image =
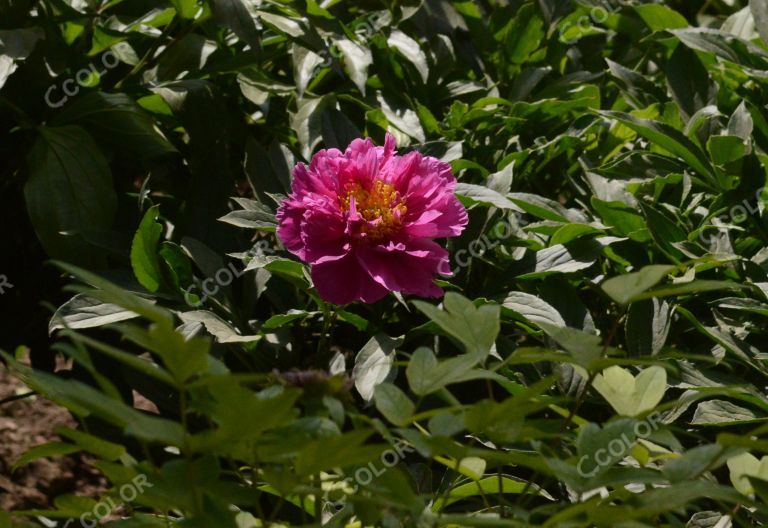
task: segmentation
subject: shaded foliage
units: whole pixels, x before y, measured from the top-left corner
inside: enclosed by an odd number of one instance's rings
[[[22,462],[84,449],[117,489],[143,474],[151,485],[133,501],[131,514],[109,526],[253,527],[270,523],[375,526],[756,526],[767,519],[765,321],[768,310],[768,261],[764,195],[768,144],[768,10],[763,2],[424,1],[387,3],[172,0],[167,2],[62,0],[0,1],[0,142],[4,213],[18,225],[18,259],[0,271],[19,284],[2,302],[61,301],[49,284],[21,277],[46,257],[56,260],[75,293],[50,319],[55,351],[74,360],[67,376],[32,369],[4,354],[23,382],[65,406],[81,419],[82,429],[27,455]],[[284,251],[275,236],[275,210],[290,187],[292,167],[322,147],[344,148],[354,137],[367,136],[382,144],[386,131],[396,135],[401,151],[416,149],[450,162],[458,179],[457,195],[471,213],[467,230],[449,243],[455,275],[439,284],[449,292],[440,303],[391,295],[374,305],[330,306],[313,289],[307,268]],[[96,501],[64,496],[51,511],[13,512],[20,519],[43,517],[65,523],[93,510]],[[155,403],[159,415],[133,409],[133,390]],[[38,327],[23,340],[41,355],[44,330]]]

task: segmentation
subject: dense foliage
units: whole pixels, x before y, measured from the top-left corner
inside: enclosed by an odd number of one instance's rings
[[[79,429],[59,431],[64,441],[38,446],[18,463],[85,450],[113,485],[112,506],[123,505],[114,527],[407,526],[719,527],[764,525],[768,517],[768,410],[765,318],[768,314],[768,228],[765,197],[768,136],[768,7],[764,1],[435,0],[388,2],[257,0],[0,0],[0,171],[8,223],[18,250],[4,272],[16,287],[1,300],[21,303],[6,320],[49,318],[54,352],[70,360],[71,369],[54,373],[22,363],[23,348],[3,359],[29,387],[65,406],[80,419]],[[275,234],[277,209],[291,189],[291,169],[321,148],[344,148],[357,136],[383,144],[386,131],[394,135],[401,153],[414,149],[450,163],[459,182],[455,193],[469,212],[469,225],[448,244],[454,276],[436,281],[448,294],[438,300],[392,294],[373,304],[331,305],[314,290],[309,267],[287,252]],[[0,526],[89,524],[104,513],[103,500],[64,495],[51,510],[0,513]],[[50,318],[31,306],[59,298],[34,272],[45,258],[55,261],[71,296]],[[157,414],[133,407],[138,395],[154,403]]]

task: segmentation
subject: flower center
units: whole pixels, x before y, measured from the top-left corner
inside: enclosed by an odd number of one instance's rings
[[[360,234],[369,237],[373,241],[378,241],[395,235],[400,229],[402,217],[406,214],[407,210],[404,200],[394,186],[377,179],[371,189],[366,189],[358,183],[349,184],[346,188],[346,194],[340,198],[342,211],[349,212],[353,197],[357,213],[367,221],[361,228]]]

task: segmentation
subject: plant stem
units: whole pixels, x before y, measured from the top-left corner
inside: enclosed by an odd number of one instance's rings
[[[176,24],[176,19],[175,19],[168,24],[162,33],[153,43],[147,51],[139,61],[124,78],[117,82],[114,87],[116,89],[120,89],[125,82],[140,72],[144,68],[160,57],[153,57],[163,43],[165,38],[169,37]],[[168,44],[161,54],[166,52],[170,47],[178,41],[179,36]]]
[[[2,405],[30,397],[38,393],[35,391],[29,391],[29,392],[21,394],[10,396],[0,400],[0,405]]]
[[[322,507],[321,492],[317,491],[314,496],[314,500],[315,520],[320,527],[322,524]],[[322,489],[322,483],[319,473],[315,478],[315,485],[318,490]]]
[[[321,364],[326,359],[330,345],[330,333],[333,322],[336,317],[336,312],[330,308],[329,303],[324,303],[322,307],[323,311],[323,326],[321,335],[318,343],[317,354]]]
[[[11,109],[16,115],[21,126],[25,128],[33,128],[36,126],[34,120],[21,108],[3,96],[0,96],[0,106],[4,105]]]

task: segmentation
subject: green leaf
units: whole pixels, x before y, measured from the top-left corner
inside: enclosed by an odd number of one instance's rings
[[[366,83],[368,79],[368,69],[373,63],[373,57],[371,51],[365,46],[346,38],[334,40],[334,44],[341,53],[343,61],[344,67],[352,81],[364,96],[366,92]]]
[[[432,351],[425,347],[420,347],[413,354],[407,368],[406,373],[410,388],[415,394],[420,395],[428,394],[439,388],[440,379],[436,374],[438,363],[437,359]]]
[[[670,32],[686,45],[696,50],[712,53],[721,58],[734,63],[766,70],[768,53],[760,47],[726,33],[709,28],[687,28],[683,29],[670,30]]]
[[[180,317],[184,323],[201,323],[209,333],[214,336],[219,343],[245,343],[258,341],[262,339],[262,335],[242,335],[229,323],[214,313],[206,310],[196,310],[180,314]]]
[[[677,220],[669,211],[655,207],[653,205],[640,202],[640,207],[647,222],[651,237],[654,241],[665,253],[674,262],[680,262],[684,257],[683,253],[674,245],[687,240],[687,233],[679,224]]]
[[[158,248],[163,229],[161,224],[157,222],[159,215],[159,206],[154,206],[147,210],[133,239],[131,247],[131,263],[134,274],[140,283],[150,292],[158,292],[162,283],[162,273],[158,256]]]
[[[510,193],[508,198],[526,212],[545,220],[551,220],[557,222],[577,222],[585,220],[585,217],[576,216],[570,211],[557,202],[537,195],[526,193]]]
[[[487,463],[484,459],[477,457],[465,457],[458,460],[458,461],[452,458],[440,456],[435,456],[434,460],[440,463],[446,467],[459,473],[475,481],[479,481],[484,475]]]
[[[189,258],[177,244],[169,241],[165,241],[160,244],[158,253],[176,291],[183,292],[193,282],[193,275],[192,266]]]
[[[665,344],[671,327],[672,317],[672,310],[669,304],[659,298],[632,303],[628,311],[626,323],[626,340],[627,348],[633,357],[653,356],[659,353]]]
[[[712,187],[719,188],[719,177],[717,172],[700,149],[681,132],[666,124],[650,120],[638,118],[625,113],[610,111],[600,111],[601,115],[618,121],[660,147],[682,159],[703,176]]]
[[[683,453],[680,457],[667,461],[662,468],[663,475],[672,482],[679,482],[697,479],[705,472],[715,469],[726,461],[722,458],[726,451],[725,447],[715,444],[698,446]]]
[[[73,495],[60,495],[54,499],[54,504],[58,510],[64,511],[78,516],[92,511],[98,504],[98,502],[92,498]]]
[[[301,155],[306,159],[310,159],[313,151],[322,139],[322,115],[326,108],[330,107],[330,102],[328,97],[311,98],[305,97],[298,103],[297,112],[291,116],[291,125],[297,136],[301,149]]]
[[[44,38],[45,34],[41,28],[35,27],[20,29],[0,30],[0,89],[2,89],[7,80],[18,68],[19,62],[27,58],[34,50],[38,41]]]
[[[91,347],[91,349],[123,364],[136,371],[140,374],[148,378],[153,378],[163,383],[170,385],[174,385],[174,379],[169,373],[161,368],[150,359],[146,359],[107,344],[84,335],[76,333],[68,330],[65,334],[69,336],[75,341]]]
[[[254,50],[260,50],[260,39],[256,24],[247,7],[243,0],[213,0],[212,5],[212,9],[215,17],[221,24],[227,27],[235,33],[239,39],[247,44]]]
[[[296,472],[301,475],[312,475],[324,470],[354,466],[363,465],[379,457],[386,447],[382,445],[364,445],[363,443],[372,433],[368,430],[357,430],[342,435],[327,437],[317,440],[302,448],[298,455],[296,462]]]
[[[395,355],[395,349],[404,343],[404,338],[392,338],[384,334],[378,334],[370,339],[361,349],[356,356],[352,374],[355,381],[355,387],[365,401],[370,401],[373,397],[375,387],[389,378],[393,370]]]
[[[153,322],[170,325],[172,318],[172,314],[163,308],[156,306],[154,302],[140,297],[117,286],[103,278],[95,274],[68,264],[57,262],[53,262],[57,267],[86,283],[98,289],[86,291],[87,295],[103,302],[114,304],[145,317]]]
[[[768,5],[759,0],[749,0],[749,8],[752,14],[756,28],[764,42],[768,43]]]
[[[519,393],[499,403],[488,400],[481,401],[471,406],[465,410],[465,427],[471,432],[482,436],[492,441],[506,444],[515,443],[530,435],[537,435],[533,430],[526,427],[526,422],[529,421],[528,415],[541,410],[545,406],[537,398],[551,386],[552,378],[544,378]]]
[[[56,434],[66,438],[78,445],[82,449],[102,459],[110,461],[115,461],[122,457],[126,452],[126,448],[121,445],[113,443],[93,435],[77,430],[62,427],[56,428]]]
[[[652,289],[634,297],[633,301],[661,297],[668,297],[677,296],[694,293],[702,293],[711,291],[743,289],[747,285],[726,281],[702,280],[695,280],[685,283],[671,284]]]
[[[662,488],[656,488],[652,491],[648,492],[639,500],[637,509],[633,509],[633,515],[653,516],[662,512],[672,511],[687,507],[695,501],[705,499],[734,504],[738,503],[744,499],[730,488],[706,481],[685,482]]]
[[[473,369],[482,358],[473,354],[465,354],[454,357],[439,363],[431,350],[425,347],[421,347],[414,352],[406,370],[406,374],[411,390],[416,394],[421,396],[435,392],[452,383],[467,381],[475,379],[495,379],[494,373],[481,369]]]
[[[415,405],[402,390],[392,384],[384,382],[376,386],[374,390],[374,400],[377,410],[392,423],[399,426],[404,426],[408,424],[415,410]]]
[[[707,142],[707,149],[712,158],[713,162],[719,165],[724,165],[743,158],[748,152],[747,145],[741,137],[725,135],[723,136],[711,136]]]
[[[184,431],[178,423],[141,412],[117,400],[112,399],[90,386],[78,381],[66,380],[54,375],[32,370],[2,352],[3,357],[13,368],[15,372],[25,384],[54,401],[64,406],[81,416],[92,414],[124,430],[125,433],[148,442],[156,442],[166,445],[179,447],[183,445]]]
[[[41,458],[46,458],[67,455],[81,451],[81,448],[72,444],[60,442],[51,442],[33,447],[25,452],[12,466],[13,471],[32,462]]]
[[[106,160],[88,133],[80,127],[71,125],[62,127],[43,127],[27,158],[29,178],[24,188],[24,193],[27,209],[36,233],[49,256],[77,264],[96,265],[104,260],[103,254],[82,240],[82,234],[90,230],[107,229],[111,226],[117,203],[110,170]]]
[[[441,328],[445,332],[463,344],[467,353],[474,354],[485,357],[490,353],[500,329],[500,310],[499,306],[487,304],[477,307],[470,301],[459,294],[449,291],[445,296],[443,304],[445,310],[440,310],[434,306],[423,301],[414,301],[414,305]]]
[[[758,459],[750,453],[744,453],[728,459],[727,463],[730,473],[730,479],[734,487],[740,492],[745,495],[749,495],[754,493],[754,489],[747,477],[752,476],[760,478],[764,480],[768,480],[768,455]]]
[[[606,224],[616,229],[619,233],[632,239],[638,242],[648,242],[651,238],[645,220],[642,215],[638,212],[637,208],[633,208],[622,202],[615,201],[609,202],[601,200],[593,196],[591,199],[591,204],[602,221]]]
[[[643,4],[633,6],[635,10],[652,31],[660,31],[668,29],[677,29],[689,27],[688,21],[681,14],[667,6],[660,4]]]
[[[323,141],[326,147],[337,148],[343,151],[355,139],[361,137],[361,133],[350,119],[343,113],[333,108],[328,108],[322,115],[322,125],[321,125]]]
[[[542,39],[545,35],[543,28],[544,24],[539,16],[533,4],[524,4],[517,12],[515,17],[505,26],[503,41],[505,56],[510,61],[517,64],[521,64],[527,62],[531,56],[538,48]]]
[[[210,391],[215,401],[209,410],[210,417],[219,426],[212,435],[199,435],[193,439],[193,445],[201,449],[219,449],[229,453],[245,453],[250,458],[256,445],[255,440],[260,438],[267,432],[287,425],[294,421],[296,411],[294,407],[302,392],[295,389],[282,389],[276,387],[257,393],[240,385],[227,375],[210,380]],[[280,435],[279,441],[283,442],[287,439]]]
[[[696,54],[684,45],[678,45],[666,65],[666,78],[673,97],[684,115],[689,119],[698,111],[712,103],[715,95],[714,90],[711,89],[711,84],[708,72]]]
[[[588,423],[580,429],[576,443],[579,459],[578,469],[584,478],[591,478],[606,472],[614,465],[628,454],[636,441],[635,420],[628,418],[622,418],[611,421],[601,429],[596,423]],[[614,445],[620,446],[614,449]]]
[[[560,313],[552,306],[538,297],[524,292],[510,292],[506,297],[502,303],[502,307],[519,314],[528,320],[534,323],[543,322],[553,326],[567,326],[565,321]]]
[[[618,366],[612,366],[596,376],[593,383],[595,388],[611,405],[620,415],[629,416],[636,416],[654,409],[662,399],[666,390],[666,383],[667,379],[666,372],[662,367],[652,366],[642,370],[638,376],[634,377],[629,371]]]
[[[492,189],[485,187],[461,182],[457,184],[455,192],[466,203],[470,205],[475,203],[484,205],[497,207],[501,209],[523,212],[518,206],[510,200]]]
[[[555,341],[572,356],[574,363],[586,369],[590,369],[593,362],[603,356],[605,347],[602,345],[600,336],[574,328],[551,325],[543,321],[536,323]]]
[[[420,143],[424,143],[426,138],[420,122],[418,114],[408,106],[399,103],[397,99],[379,92],[377,95],[377,100],[381,106],[380,110],[386,118],[386,122],[392,125],[396,130],[389,128],[389,131],[395,134],[402,133],[414,139]]]
[[[255,201],[241,198],[237,198],[236,201],[245,208],[233,211],[218,220],[238,227],[267,230],[274,230],[277,224],[274,213],[270,208],[265,205]]]
[[[698,405],[691,421],[692,425],[708,425],[725,426],[743,423],[755,422],[761,420],[754,412],[749,409],[738,406],[728,401],[715,399],[702,402]]]
[[[436,512],[440,511],[447,506],[467,498],[485,495],[498,495],[499,493],[510,494],[520,494],[532,487],[524,481],[505,476],[500,479],[496,476],[483,478],[475,482],[471,482],[451,488],[447,496],[436,501],[431,510]]]
[[[390,34],[387,40],[387,44],[401,53],[404,58],[412,63],[419,74],[423,83],[427,83],[429,73],[429,69],[426,55],[421,49],[418,42],[406,34],[399,30],[395,29]]]
[[[611,278],[605,281],[601,286],[604,292],[619,304],[626,304],[633,302],[639,296],[657,284],[676,269],[674,266],[658,265],[651,265],[643,268],[639,271]]]
[[[551,246],[535,252],[534,259],[523,259],[518,269],[518,279],[537,279],[554,274],[567,273],[574,273],[592,267],[602,252],[605,243],[610,244],[611,240],[600,240],[582,239],[567,244]]]
[[[59,125],[75,124],[83,126],[99,141],[103,141],[119,151],[145,159],[150,159],[178,151],[159,130],[151,116],[140,107],[127,95],[120,93],[110,94],[102,92],[91,92],[71,102],[56,117],[52,124]]]
[[[211,345],[208,339],[198,337],[188,338],[169,324],[155,324],[146,329],[129,326],[121,327],[123,335],[145,349],[153,351],[160,356],[167,367],[178,383],[183,383],[195,376],[206,373],[210,367],[208,355]],[[187,323],[194,319],[188,318],[189,314],[197,314],[201,311],[181,313],[180,315],[183,322]]]
[[[139,317],[138,313],[133,312],[115,304],[107,303],[84,294],[78,294],[57,309],[50,321],[48,329],[51,334],[58,329],[68,328],[72,329],[93,328]]]
[[[195,15],[202,9],[198,4],[197,0],[169,0],[176,10],[180,17],[190,20],[195,18]]]
[[[302,310],[297,310],[293,309],[283,314],[278,314],[271,317],[261,326],[261,330],[270,330],[279,328],[294,321],[304,319],[310,316],[317,314],[321,312],[309,312]]]
[[[565,225],[556,231],[549,240],[550,246],[565,245],[588,235],[603,233],[600,229],[594,227],[586,224],[576,223]]]

